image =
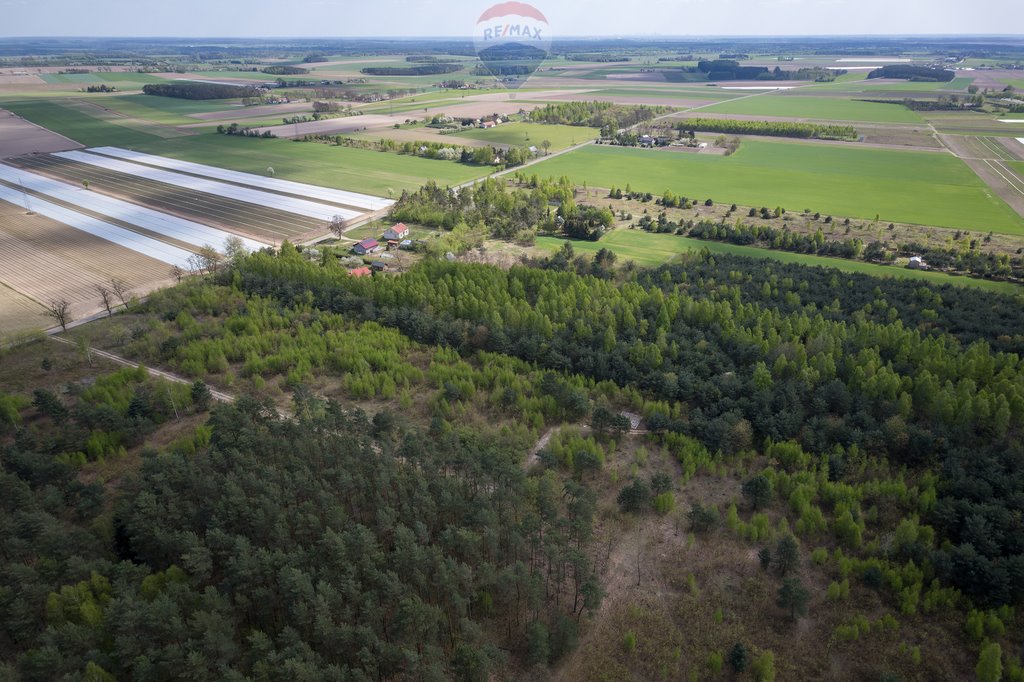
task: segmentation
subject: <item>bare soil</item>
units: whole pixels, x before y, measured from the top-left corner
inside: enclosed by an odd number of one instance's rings
[[[0,109],[0,158],[6,158],[34,153],[45,153],[84,148],[79,143],[28,121],[7,110]]]
[[[228,110],[214,111],[191,114],[187,117],[205,121],[233,121],[248,118],[263,118],[280,114],[292,114],[296,112],[312,111],[312,104],[308,102],[290,102],[283,104],[248,106],[239,106]],[[351,103],[343,102],[336,102],[339,106],[344,107]]]
[[[23,207],[0,201],[0,283],[44,306],[51,300],[63,298],[70,301],[72,318],[80,318],[99,311],[101,303],[96,284],[108,284],[113,277],[123,280],[138,294],[169,279],[169,265],[40,215],[28,215]],[[11,305],[7,314],[13,314],[15,303],[4,301],[3,306]],[[52,320],[43,320],[48,323],[38,326],[52,327]]]

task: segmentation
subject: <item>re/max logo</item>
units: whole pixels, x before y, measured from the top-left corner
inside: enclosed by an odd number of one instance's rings
[[[537,40],[541,40],[541,29],[524,24],[506,24],[503,26],[499,25],[492,28],[486,28],[483,33],[483,40],[487,41],[500,38],[511,37],[519,37]]]

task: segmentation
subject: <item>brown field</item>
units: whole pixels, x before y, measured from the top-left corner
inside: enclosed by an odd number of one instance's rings
[[[58,134],[27,121],[9,111],[0,109],[0,159],[32,153],[44,153],[80,149],[83,145]]]
[[[10,335],[51,326],[52,320],[45,316],[43,307],[23,295],[0,283],[0,340],[4,339]]]
[[[56,298],[64,298],[72,303],[72,315],[77,318],[96,312],[101,304],[95,286],[117,278],[123,280],[138,294],[166,281],[170,275],[170,267],[162,262],[39,215],[28,215],[22,207],[0,201],[0,283],[43,305]]]
[[[292,138],[307,135],[331,135],[352,132],[366,128],[385,128],[404,121],[409,115],[403,116],[399,115],[393,116],[369,114],[364,115],[338,118],[294,124],[286,124],[255,129],[261,133],[268,131],[280,138]]]
[[[286,104],[251,106],[247,107],[241,106],[227,111],[217,111],[188,114],[189,118],[205,121],[231,121],[249,118],[264,118],[281,114],[294,114],[312,111],[312,105],[307,102],[290,102]],[[342,102],[336,102],[342,107],[352,103]]]
[[[88,179],[91,190],[143,205],[153,209],[263,241],[279,241],[283,239],[302,239],[312,232],[323,231],[323,223],[319,220],[266,207],[205,193],[194,192],[163,183],[136,177],[116,171],[88,165],[49,155],[34,155],[10,160],[13,165],[75,185]]]

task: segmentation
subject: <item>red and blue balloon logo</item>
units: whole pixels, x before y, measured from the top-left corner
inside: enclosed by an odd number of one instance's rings
[[[474,33],[474,44],[478,55],[485,69],[495,78],[508,87],[519,87],[532,75],[548,55],[551,44],[550,28],[546,18],[539,10],[529,4],[512,1],[497,4],[486,10],[477,21]]]

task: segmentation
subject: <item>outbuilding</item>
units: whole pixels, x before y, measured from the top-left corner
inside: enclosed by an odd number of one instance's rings
[[[354,245],[352,249],[355,254],[360,255],[364,255],[374,253],[379,249],[380,245],[378,241],[374,239],[365,239]]]

